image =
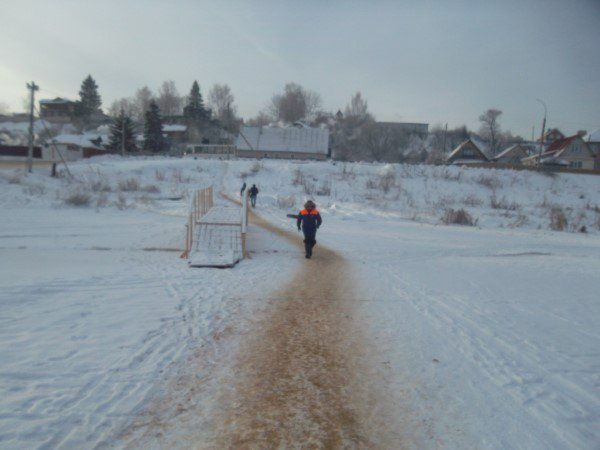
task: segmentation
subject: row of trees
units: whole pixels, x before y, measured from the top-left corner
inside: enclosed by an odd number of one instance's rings
[[[146,86],[139,88],[132,97],[122,98],[113,102],[108,111],[110,117],[118,117],[123,112],[137,123],[143,123],[152,102],[156,104],[164,118],[169,121],[179,120],[183,117],[197,123],[203,122],[207,125],[217,125],[231,132],[236,132],[241,121],[237,116],[237,109],[231,89],[227,84],[214,84],[208,94],[208,107],[205,103],[198,82],[195,80],[188,96],[183,96],[179,93],[173,80],[164,81],[156,93]]]
[[[156,100],[150,98],[144,111],[143,126],[143,150],[157,153],[165,150],[168,145],[163,133],[163,119],[160,108]],[[108,148],[119,151],[132,152],[137,150],[137,145],[135,137],[137,122],[132,118],[131,111],[126,112],[124,106],[118,112],[112,111],[113,116],[111,127],[111,134]],[[194,81],[186,103],[183,109],[181,118],[186,122],[189,132],[193,133],[215,125],[215,121],[211,117],[211,110],[205,107],[198,82]]]
[[[360,92],[356,93],[342,111],[335,114],[323,110],[320,95],[296,83],[287,83],[282,91],[273,95],[268,106],[255,117],[246,122],[251,125],[265,125],[273,121],[289,123],[300,121],[313,125],[327,126],[331,132],[334,158],[350,160],[361,159],[379,161],[409,161],[439,160],[448,152],[470,136],[476,136],[488,144],[489,153],[494,154],[505,145],[523,140],[501,130],[499,121],[502,111],[495,109],[486,110],[479,118],[481,126],[478,135],[464,126],[449,130],[435,125],[428,136],[419,135],[377,122],[368,109],[367,101]],[[194,81],[187,97],[180,95],[173,81],[169,80],[162,83],[156,93],[146,86],[139,88],[132,97],[115,100],[107,111],[112,121],[111,147],[119,150],[125,141],[126,151],[133,151],[135,147],[135,127],[144,124],[144,149],[156,152],[163,150],[166,144],[162,131],[163,120],[185,122],[192,134],[205,135],[208,129],[222,128],[235,135],[242,121],[238,117],[233,95],[228,84],[215,84],[208,93],[208,106],[206,106],[198,82]],[[102,102],[96,82],[90,75],[83,80],[75,109],[74,122],[83,128],[96,126],[105,118],[101,108]]]

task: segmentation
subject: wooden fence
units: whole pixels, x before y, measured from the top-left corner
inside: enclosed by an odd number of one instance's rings
[[[206,188],[197,190],[193,193],[186,229],[185,249],[180,258],[188,258],[193,245],[196,225],[200,220],[214,205],[213,192],[212,186]]]

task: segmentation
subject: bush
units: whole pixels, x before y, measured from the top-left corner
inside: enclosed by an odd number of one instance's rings
[[[477,222],[468,212],[463,209],[455,210],[451,208],[447,208],[442,218],[442,222],[447,225],[450,224],[454,224],[470,226],[475,226]]]
[[[502,187],[502,182],[495,176],[486,175],[482,174],[476,180],[477,183],[482,185],[490,189],[494,190],[499,188]]]
[[[494,194],[490,200],[490,207],[493,209],[500,209],[513,211],[518,210],[520,206],[515,202],[511,202],[509,203],[505,197],[499,200],[497,198]]]
[[[550,229],[557,231],[564,231],[568,225],[568,221],[566,216],[563,210],[560,206],[553,206],[550,211]]]
[[[79,191],[69,195],[64,199],[64,203],[70,206],[88,206],[90,202],[90,194],[83,192]]]
[[[137,191],[140,189],[140,184],[137,178],[130,178],[125,180],[120,180],[118,184],[119,188],[119,190],[128,192]]]
[[[386,172],[380,176],[379,182],[379,186],[384,193],[388,193],[393,186],[394,188],[396,181],[396,177],[394,172],[392,171],[388,171]]]
[[[156,169],[155,172],[155,177],[157,181],[164,181],[166,178],[164,171],[163,171]]]
[[[114,203],[114,204],[118,209],[123,210],[127,208],[128,207],[125,196],[123,194],[119,194],[118,198],[117,199]]]
[[[94,192],[110,192],[112,189],[110,185],[104,180],[95,180],[90,183],[90,190]]]
[[[462,203],[466,205],[466,206],[475,207],[482,206],[484,203],[484,201],[478,197],[473,194],[470,194],[463,198]]]

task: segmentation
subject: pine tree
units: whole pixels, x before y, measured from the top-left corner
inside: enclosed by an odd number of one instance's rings
[[[122,110],[118,117],[116,117],[110,127],[111,133],[108,147],[119,154],[122,150],[123,135],[124,137],[124,142],[125,152],[133,152],[137,150],[135,135],[135,127],[131,118],[125,114]]]
[[[83,80],[79,93],[80,99],[77,101],[75,111],[75,121],[84,127],[89,127],[99,120],[102,114],[101,105],[102,103],[101,98],[98,92],[98,86],[93,78],[89,74],[88,77]]]
[[[188,102],[184,109],[184,117],[190,121],[194,123],[199,123],[210,120],[210,112],[205,108],[199,85],[197,81],[194,81],[188,98]]]
[[[144,142],[143,146],[144,150],[148,150],[157,153],[163,150],[165,146],[165,140],[163,134],[163,130],[162,121],[160,115],[160,110],[154,101],[152,101],[149,106],[149,110],[145,113],[144,134]]]

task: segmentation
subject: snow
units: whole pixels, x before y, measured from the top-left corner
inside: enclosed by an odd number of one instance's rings
[[[71,144],[88,148],[105,149],[101,146],[96,145],[91,141],[101,138],[103,143],[109,143],[109,135],[90,132],[81,134],[61,134],[56,136],[51,139],[53,143],[54,142],[58,144]]]
[[[187,126],[186,125],[174,124],[167,124],[163,125],[163,132],[183,132],[187,130]]]
[[[236,198],[243,177],[259,187],[258,211],[271,222],[292,231],[295,224],[284,215],[298,210],[307,198],[315,199],[324,219],[315,256],[322,245],[336,249],[350,263],[359,291],[352,312],[367,329],[369,371],[364,373],[364,383],[377,383],[388,400],[372,406],[374,415],[382,417],[380,433],[395,430],[407,448],[593,448],[600,440],[600,395],[598,391],[600,292],[600,176],[569,174],[546,175],[533,172],[450,167],[312,162],[103,157],[73,163],[70,167],[77,180],[51,179],[40,169],[32,175],[0,171],[0,308],[0,443],[8,448],[61,448],[120,447],[134,441],[137,448],[158,446],[134,426],[148,420],[144,414],[178,394],[172,386],[191,376],[202,389],[193,421],[182,421],[168,410],[160,419],[162,433],[173,432],[182,448],[187,435],[209,433],[211,418],[219,408],[220,392],[236,379],[231,371],[237,350],[256,318],[304,260],[289,243],[252,225],[247,240],[252,257],[227,270],[189,268],[176,250],[182,249],[189,193],[210,185]],[[444,226],[440,219],[446,207],[465,208],[478,220],[478,227]],[[550,231],[550,212],[559,207],[568,219],[567,231]],[[65,200],[74,192],[90,195],[88,207],[71,207]],[[189,357],[201,351],[208,367],[188,367]],[[139,181],[137,190],[118,190],[133,178]],[[226,200],[215,196],[218,205],[227,206]],[[585,225],[588,233],[575,232]]]

